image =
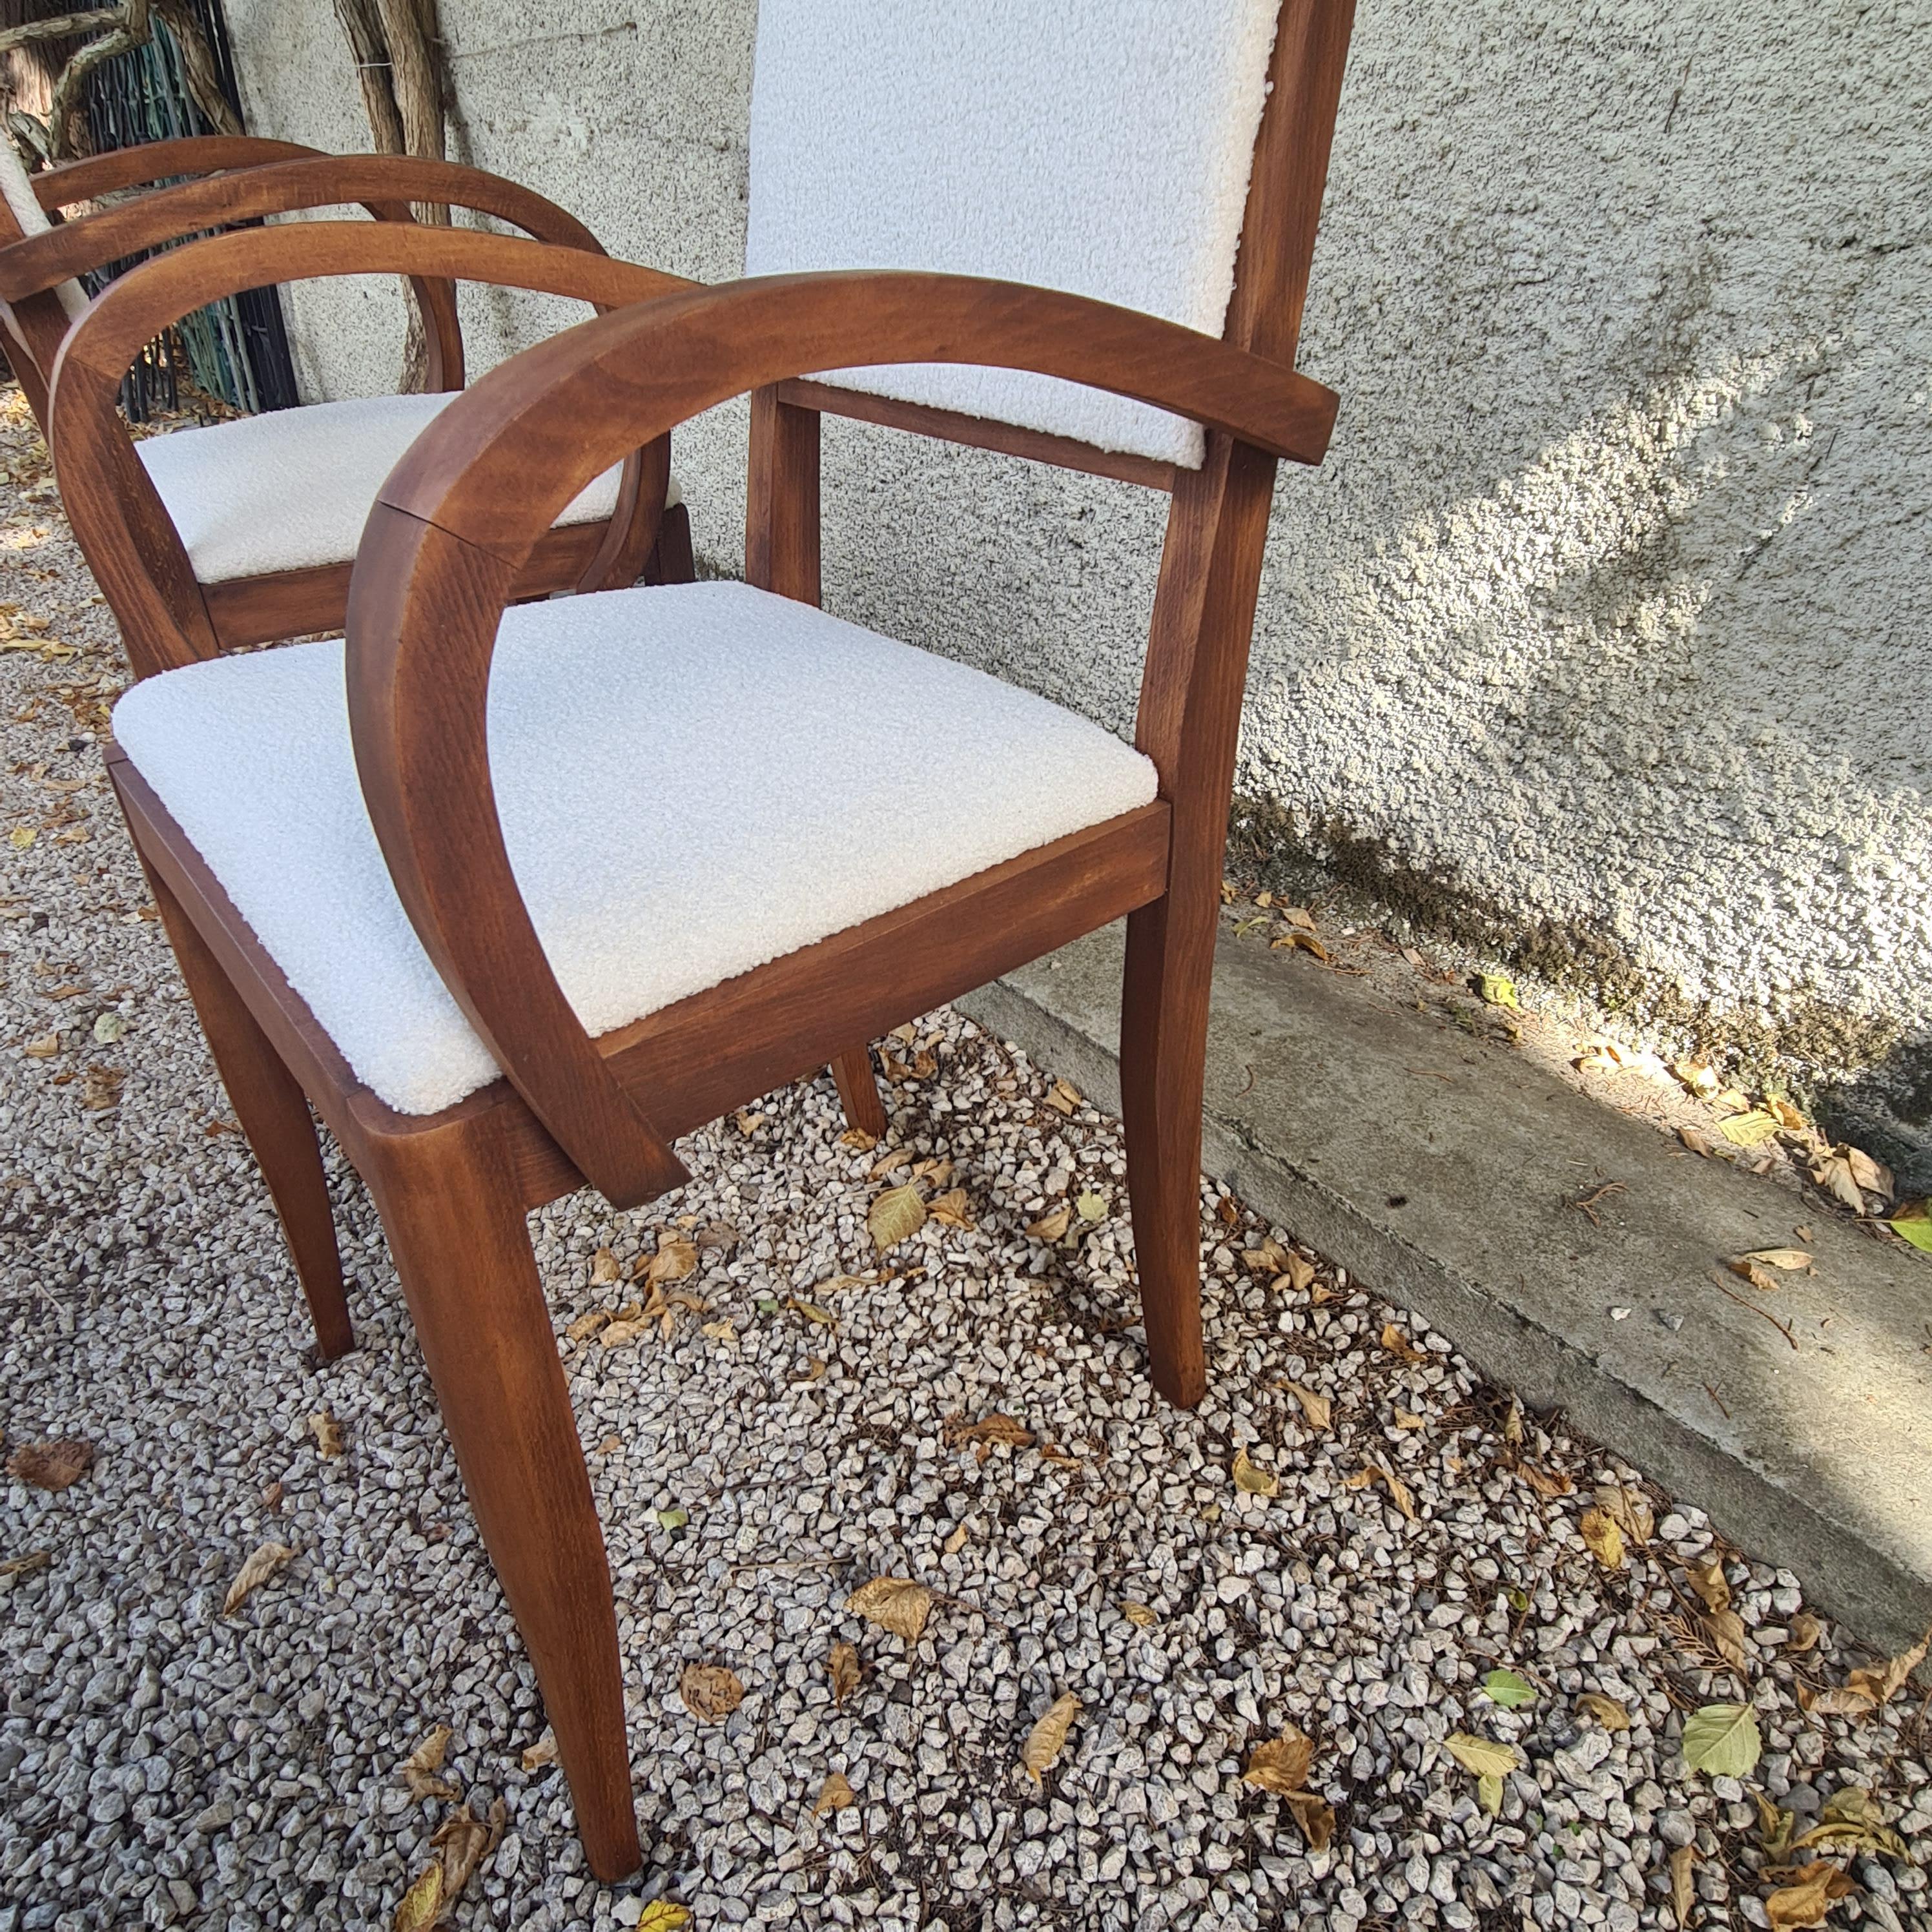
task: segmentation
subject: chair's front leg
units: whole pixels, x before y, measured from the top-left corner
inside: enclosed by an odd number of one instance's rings
[[[589,1863],[600,1880],[615,1881],[642,1862],[629,1777],[620,1655],[604,1544],[522,1208],[494,1119],[488,1114],[380,1142],[369,1150],[368,1175],[477,1521],[535,1669],[571,1790]]]

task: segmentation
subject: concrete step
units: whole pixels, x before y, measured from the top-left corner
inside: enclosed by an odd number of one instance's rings
[[[1683,1150],[1663,1135],[1537,1071],[1510,1048],[1483,1042],[1300,956],[1271,952],[1223,934],[1216,968],[1208,1066],[1205,1167],[1250,1203],[1388,1298],[1418,1310],[1489,1377],[1538,1411],[1560,1407],[1577,1426],[1711,1516],[1720,1532],[1755,1556],[1798,1573],[1810,1599],[1879,1649],[1900,1649],[1932,1624],[1932,1262],[1807,1209],[1794,1192]],[[957,1003],[963,1011],[1110,1107],[1118,1107],[1118,997],[1124,932],[1118,926],[1092,935]],[[1816,1272],[1784,1274],[1774,1293],[1712,1278],[1726,1256],[1792,1244],[1798,1223],[1810,1226]],[[1564,1204],[1596,1183],[1622,1182],[1597,1208],[1600,1226]]]

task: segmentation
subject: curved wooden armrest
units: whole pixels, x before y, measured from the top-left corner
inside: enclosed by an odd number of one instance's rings
[[[125,631],[175,641],[164,659],[136,665],[139,676],[214,654],[186,554],[116,408],[120,380],[141,346],[182,316],[229,294],[305,278],[370,273],[487,283],[581,300],[603,308],[644,301],[694,286],[685,279],[597,254],[514,237],[404,222],[302,223],[240,230],[190,243],[139,266],[105,291],[66,336],[54,368],[49,422],[64,505],[76,537]]]
[[[272,214],[339,204],[359,204],[392,220],[406,220],[410,202],[458,206],[508,221],[540,241],[602,255],[602,245],[581,222],[542,196],[511,181],[455,164],[400,157],[322,155],[244,169],[170,188],[98,211],[0,250],[0,300],[14,303],[92,270],[187,236]]]
[[[32,185],[42,208],[50,212],[133,187],[187,176],[202,176],[281,161],[321,156],[326,152],[308,145],[255,136],[215,135],[180,137],[154,142],[58,164],[32,176]]]
[[[1065,293],[941,274],[860,273],[776,277],[674,296],[582,325],[504,364],[446,411],[392,471],[368,524],[352,580],[347,625],[350,718],[365,800],[398,893],[430,958],[506,1074],[585,1177],[621,1206],[675,1185],[682,1171],[634,1096],[619,1084],[558,987],[517,886],[497,818],[488,767],[486,700],[497,628],[524,558],[563,506],[623,448],[653,440],[695,413],[744,392],[824,368],[935,361],[1026,369],[1108,389],[1200,421],[1269,452],[1312,463],[1325,450],[1336,405],[1334,394],[1285,367],[1174,325]]]

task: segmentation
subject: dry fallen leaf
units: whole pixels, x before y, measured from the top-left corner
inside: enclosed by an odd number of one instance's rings
[[[52,1552],[44,1549],[27,1552],[20,1556],[0,1561],[0,1579],[10,1580],[35,1573],[51,1565]]]
[[[568,1325],[566,1333],[568,1340],[579,1342],[595,1334],[611,1321],[612,1316],[610,1310],[599,1309],[592,1310],[578,1318]]]
[[[1736,1258],[1740,1261],[1756,1263],[1780,1270],[1812,1272],[1815,1266],[1815,1256],[1804,1248],[1772,1248],[1753,1251]]]
[[[1580,1526],[1581,1535],[1587,1547],[1606,1570],[1615,1570],[1622,1568],[1625,1559],[1624,1532],[1613,1516],[1601,1509],[1592,1508],[1583,1512]]]
[[[828,1670],[836,1704],[840,1704],[859,1687],[861,1674],[856,1648],[848,1641],[835,1642],[830,1656]]]
[[[1755,1664],[1742,1621],[1736,1611],[1725,1606],[1711,1610],[1705,1618],[1706,1626],[1714,1646],[1726,1663],[1740,1674],[1749,1675]]]
[[[1120,1607],[1122,1616],[1135,1627],[1144,1629],[1154,1627],[1158,1620],[1156,1613],[1147,1605],[1132,1600],[1122,1600]]]
[[[1693,1588],[1708,1612],[1729,1609],[1732,1601],[1730,1586],[1721,1558],[1713,1554],[1687,1563],[1687,1574]]]
[[[245,1561],[228,1589],[223,1606],[223,1616],[232,1615],[249,1594],[277,1573],[293,1557],[293,1550],[279,1543],[268,1542],[260,1545]]]
[[[394,1922],[394,1932],[428,1932],[441,1915],[443,1898],[443,1868],[440,1858],[428,1865],[406,1892],[398,1905]]]
[[[1357,1492],[1379,1481],[1387,1488],[1392,1502],[1405,1518],[1412,1522],[1418,1520],[1412,1497],[1406,1486],[1382,1462],[1372,1460],[1363,1468],[1345,1480],[1345,1488]]]
[[[446,1724],[435,1726],[398,1768],[398,1774],[414,1797],[420,1800],[448,1799],[457,1796],[454,1788],[439,1775],[454,1733]]]
[[[1072,1220],[1073,1210],[1071,1203],[1064,1204],[1026,1226],[1024,1232],[1028,1237],[1049,1244],[1061,1239],[1066,1233]]]
[[[740,1109],[734,1114],[734,1120],[740,1132],[748,1137],[754,1134],[764,1123],[766,1116],[762,1113],[748,1109]]]
[[[960,1443],[972,1442],[1018,1448],[1033,1447],[1036,1439],[1034,1435],[1011,1416],[996,1412],[973,1424],[949,1431],[950,1439]]]
[[[856,1802],[856,1794],[844,1774],[834,1771],[826,1775],[812,1810],[814,1817],[848,1808]]]
[[[61,1046],[60,1036],[58,1033],[51,1033],[28,1040],[22,1050],[27,1057],[36,1058],[50,1058],[58,1055]]]
[[[506,1808],[500,1798],[494,1802],[488,1821],[477,1820],[467,1802],[445,1821],[432,1837],[431,1846],[440,1852],[443,1867],[442,1912],[446,1917],[461,1894],[476,1866],[493,1850],[503,1828]]]
[[[1305,1788],[1314,1750],[1313,1741],[1291,1723],[1280,1736],[1255,1745],[1243,1774],[1243,1782],[1281,1795]]]
[[[1514,1473],[1538,1495],[1547,1499],[1554,1500],[1573,1492],[1575,1484],[1567,1474],[1559,1472],[1546,1472],[1532,1462],[1522,1462],[1516,1465]]]
[[[1702,1706],[1684,1721],[1681,1744],[1684,1760],[1691,1769],[1712,1775],[1743,1778],[1754,1770],[1762,1751],[1762,1736],[1753,1708],[1748,1704],[1726,1702]]]
[[[1293,1396],[1300,1408],[1306,1426],[1316,1432],[1325,1432],[1331,1426],[1333,1399],[1293,1382],[1286,1382],[1280,1385]]]
[[[1641,1545],[1648,1542],[1654,1531],[1654,1516],[1651,1507],[1639,1492],[1616,1482],[1598,1484],[1594,1494],[1598,1507],[1606,1513],[1622,1532],[1628,1542]]]
[[[92,1467],[95,1451],[92,1442],[78,1438],[26,1444],[14,1451],[7,1463],[8,1474],[32,1486],[55,1492],[65,1490]]]
[[[1822,1621],[1809,1612],[1799,1612],[1792,1618],[1790,1624],[1791,1638],[1785,1648],[1787,1654],[1802,1654],[1815,1648],[1822,1640],[1825,1629]]]
[[[318,1454],[325,1460],[340,1458],[345,1450],[341,1424],[327,1408],[312,1414],[308,1419],[308,1427],[315,1438]]]
[[[1620,1702],[1599,1692],[1587,1692],[1580,1694],[1576,1700],[1578,1708],[1592,1718],[1606,1730],[1616,1733],[1629,1730],[1632,1722],[1627,1708]]]
[[[1876,1666],[1856,1669],[1848,1674],[1846,1687],[1870,1699],[1875,1706],[1888,1702],[1928,1656],[1928,1648],[1932,1647],[1932,1630],[1915,1646]]]
[[[1257,1247],[1245,1250],[1242,1252],[1243,1263],[1252,1273],[1277,1275],[1286,1268],[1289,1258],[1288,1251],[1270,1234]]]
[[[1855,1147],[1841,1144],[1834,1151],[1847,1162],[1854,1182],[1863,1190],[1880,1196],[1888,1202],[1894,1196],[1895,1179],[1890,1168]]]
[[[632,1932],[681,1932],[692,1923],[692,1915],[690,1909],[674,1900],[659,1899],[646,1904]]]
[[[1245,1446],[1238,1449],[1231,1468],[1232,1478],[1237,1489],[1243,1492],[1271,1498],[1279,1495],[1279,1480],[1274,1474],[1256,1467],[1250,1460]]]
[[[679,1679],[680,1696],[688,1710],[703,1721],[718,1721],[728,1716],[742,1702],[745,1693],[742,1683],[734,1671],[723,1666],[692,1664],[686,1666]]]
[[[682,1280],[696,1270],[700,1257],[694,1243],[681,1236],[661,1240],[656,1251],[641,1271],[647,1283],[655,1286]]]
[[[962,1522],[945,1540],[942,1546],[943,1553],[947,1556],[956,1554],[964,1547],[969,1540],[970,1532],[966,1524]]]
[[[593,1257],[590,1277],[592,1286],[607,1286],[614,1284],[620,1279],[620,1264],[615,1252],[607,1246],[598,1248]]]
[[[1685,1845],[1672,1852],[1668,1862],[1672,1907],[1680,1932],[1688,1932],[1695,1896],[1693,1870],[1697,1856],[1694,1845]]]
[[[1727,1258],[1724,1264],[1729,1271],[1760,1291],[1768,1292],[1777,1291],[1779,1285],[1775,1276],[1770,1269],[1750,1257],[1741,1256]]]
[[[928,1218],[942,1226],[962,1230],[971,1230],[975,1225],[968,1209],[967,1190],[963,1187],[956,1187],[934,1199],[928,1210]]]
[[[864,1583],[848,1598],[845,1608],[909,1642],[916,1642],[923,1630],[932,1603],[932,1594],[925,1586],[910,1580],[881,1576]]]
[[[1334,1808],[1317,1794],[1304,1791],[1283,1793],[1283,1800],[1313,1852],[1325,1852],[1332,1840],[1336,1820]]]
[[[520,1767],[527,1774],[557,1761],[557,1748],[554,1730],[547,1728],[542,1736],[534,1743],[524,1749],[520,1756]]]
[[[864,1129],[849,1128],[838,1136],[838,1144],[851,1150],[861,1153],[870,1152],[878,1145],[878,1138]]]
[[[1822,1859],[1808,1864],[1795,1874],[1792,1882],[1770,1893],[1763,1901],[1764,1914],[1772,1932],[1800,1932],[1800,1929],[1822,1926],[1832,1903],[1857,1889],[1855,1882],[1841,1867]]]
[[[1391,1322],[1384,1324],[1380,1337],[1382,1347],[1406,1362],[1419,1362],[1427,1359],[1426,1352],[1417,1348],[1396,1324]]]
[[[1270,946],[1275,950],[1305,950],[1325,964],[1330,957],[1328,950],[1315,932],[1303,926],[1294,926],[1272,940]]]
[[[1070,1728],[1082,1709],[1080,1700],[1070,1692],[1061,1695],[1032,1728],[1023,1747],[1019,1763],[1037,1786],[1042,1785],[1044,1773],[1052,1767],[1064,1747]]]
[[[868,1214],[868,1226],[876,1252],[884,1252],[916,1233],[924,1225],[928,1212],[916,1184],[907,1184],[883,1191],[873,1202]]]
[[[1444,1747],[1462,1768],[1477,1776],[1478,1781],[1478,1802],[1492,1817],[1499,1814],[1504,1793],[1503,1780],[1508,1773],[1521,1767],[1526,1761],[1514,1746],[1463,1732],[1454,1732],[1444,1740]]]
[[[1064,1078],[1057,1078],[1046,1097],[1046,1104],[1064,1114],[1070,1115],[1082,1103],[1082,1096],[1077,1090]]]

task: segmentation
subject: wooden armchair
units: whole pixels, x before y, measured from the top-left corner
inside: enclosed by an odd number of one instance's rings
[[[856,1078],[865,1040],[1123,914],[1130,931],[1121,1046],[1131,1204],[1153,1379],[1179,1403],[1203,1394],[1198,1196],[1202,1062],[1222,850],[1249,640],[1277,460],[1320,460],[1336,399],[1292,367],[1352,9],[1340,1],[1275,0],[1215,0],[1192,66],[1202,112],[1245,107],[1220,334],[1063,292],[934,272],[802,272],[664,294],[563,334],[492,372],[420,436],[382,488],[356,562],[346,640],[214,661],[190,638],[119,701],[110,769],[224,1078],[279,1206],[326,1350],[350,1339],[310,1101],[372,1188],[478,1520],[538,1676],[592,1870],[611,1879],[637,1866],[620,1658],[604,1544],[524,1215],[586,1182],[629,1207],[686,1180],[674,1137],[834,1058]],[[1134,746],[1038,698],[820,611],[817,412],[823,406],[1117,474],[1172,491]],[[515,604],[557,511],[628,448],[659,451],[677,423],[748,389],[753,396],[748,580]],[[137,271],[104,296],[68,341],[54,384],[54,430],[76,528],[97,568],[137,585],[124,448],[107,428],[119,368],[178,293],[282,272],[275,236],[227,236]],[[493,275],[590,291],[592,259],[512,240],[362,224],[310,231],[318,258],[352,232],[362,266],[446,276],[488,243]],[[874,35],[912,16],[956,25],[956,8],[872,9],[854,0],[764,0],[758,87],[766,88],[802,11],[849,8]],[[979,416],[880,390],[980,382]],[[1051,17],[1112,33],[1118,0],[1058,0]],[[1054,412],[1098,394],[1100,446],[1053,430]],[[908,725],[886,744],[873,724],[883,703]]]
[[[379,484],[410,442],[464,385],[464,349],[452,282],[415,274],[410,284],[424,324],[428,393],[309,405],[131,442],[152,488],[136,492],[142,558],[190,634],[219,646],[252,644],[341,627],[356,543]],[[108,264],[208,231],[301,210],[360,202],[383,223],[412,226],[410,202],[442,202],[495,216],[547,242],[602,256],[597,239],[567,212],[516,183],[457,165],[388,156],[320,155],[290,144],[208,136],[124,150],[28,177],[8,151],[0,153],[0,181],[15,238],[0,248],[0,309],[31,404],[86,301],[78,278]],[[683,581],[693,577],[687,518],[674,483],[662,506],[646,500],[636,457],[595,481],[565,512],[532,558],[526,595],[632,582],[641,574]],[[29,233],[24,193],[51,208],[190,170],[221,170],[206,178],[178,183]],[[340,243],[330,257],[294,249],[286,280],[352,272],[354,246]],[[190,278],[178,283],[179,307],[156,320],[155,334],[226,291]],[[314,226],[300,223],[274,232],[300,236]],[[142,648],[139,624],[128,631],[130,651]]]

